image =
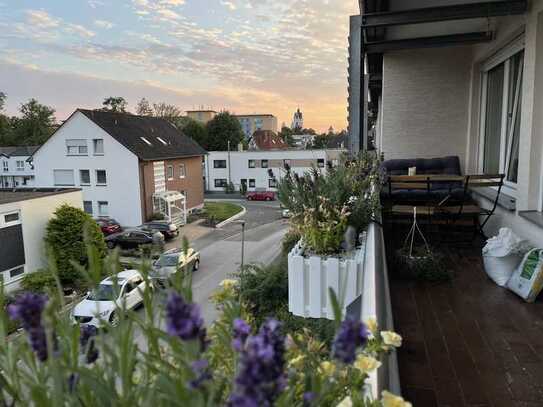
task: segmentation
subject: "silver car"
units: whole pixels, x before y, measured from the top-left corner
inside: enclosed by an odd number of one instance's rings
[[[176,248],[164,252],[153,264],[152,278],[158,281],[159,285],[163,286],[165,282],[171,278],[175,273],[187,271],[188,272],[193,272],[198,270],[200,265],[200,253],[191,248],[189,248],[186,254],[180,249]]]

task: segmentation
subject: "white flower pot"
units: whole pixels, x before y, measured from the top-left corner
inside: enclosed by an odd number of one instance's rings
[[[288,255],[289,311],[295,315],[309,318],[321,318],[334,319],[333,310],[329,294],[329,287],[334,290],[345,314],[346,307],[352,303],[362,292],[365,253],[366,247],[366,235],[364,232],[363,244],[351,253],[340,257],[332,256],[320,256],[316,255],[304,256],[305,249],[301,239]]]

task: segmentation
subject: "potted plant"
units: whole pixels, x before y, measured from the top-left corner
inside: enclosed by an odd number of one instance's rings
[[[278,197],[282,205],[291,212],[291,227],[302,237],[288,255],[289,281],[289,309],[293,314],[306,317],[333,319],[332,306],[327,294],[330,288],[336,291],[345,309],[361,292],[361,286],[365,248],[364,232],[378,208],[379,159],[371,153],[364,153],[354,161],[343,157],[337,166],[328,168],[325,172],[315,169],[301,176],[286,166],[286,174],[278,184]]]

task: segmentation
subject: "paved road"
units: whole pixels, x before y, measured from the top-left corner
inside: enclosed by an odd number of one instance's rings
[[[193,300],[201,306],[203,316],[207,326],[217,318],[217,311],[209,299],[213,292],[218,288],[221,281],[234,275],[239,269],[241,261],[241,226],[237,223],[231,223],[220,229],[214,229],[208,234],[192,242],[191,246],[200,251],[201,257],[200,269],[193,274]],[[287,229],[286,221],[282,220],[278,203],[260,202],[245,202],[235,201],[246,207],[247,211],[243,218],[246,222],[245,243],[245,264],[254,263],[268,264],[277,257],[280,251],[281,241]],[[136,333],[136,341],[141,349],[146,346],[141,335]]]

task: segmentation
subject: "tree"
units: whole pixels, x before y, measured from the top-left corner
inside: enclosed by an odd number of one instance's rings
[[[2,137],[1,143],[5,145],[39,145],[44,143],[51,135],[56,127],[55,110],[50,107],[40,104],[36,99],[32,99],[26,103],[21,105],[20,110],[21,116],[7,119],[7,128]]]
[[[283,126],[278,134],[287,144],[291,147],[295,145],[295,142],[293,137],[294,131],[290,128],[286,126]]]
[[[5,103],[7,96],[5,93],[0,91],[0,112],[3,111],[5,104]]]
[[[153,109],[150,104],[148,100],[146,98],[142,98],[138,103],[136,107],[136,113],[137,115],[146,116],[152,116],[153,114]]]
[[[207,150],[208,148],[208,133],[206,127],[201,123],[194,120],[189,120],[185,126],[181,129],[184,134],[191,138],[195,141],[203,148]]]
[[[154,116],[156,117],[163,118],[171,122],[177,117],[181,116],[181,110],[177,107],[173,105],[165,103],[166,102],[162,102],[157,104],[153,104]]]
[[[325,134],[315,135],[312,145],[311,149],[326,149],[328,144],[329,138],[330,137]]]
[[[235,150],[240,142],[244,139],[244,134],[242,130],[241,125],[237,119],[228,112],[221,112],[208,122],[206,126],[208,134],[208,151],[226,151],[228,148],[228,142],[230,142],[230,149]]]
[[[107,111],[121,113],[126,113],[127,104],[126,100],[122,97],[109,97],[103,100],[103,106],[102,110]]]
[[[54,217],[47,223],[45,242],[50,249],[59,274],[62,284],[81,286],[82,285],[81,277],[78,270],[72,263],[83,265],[87,265],[88,261],[87,244],[95,251],[99,258],[105,257],[106,253],[106,247],[103,235],[99,227],[91,217],[81,209],[64,204],[54,212]]]

